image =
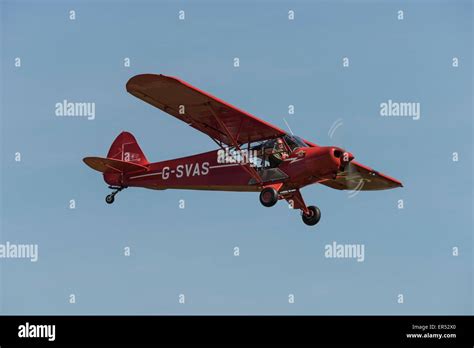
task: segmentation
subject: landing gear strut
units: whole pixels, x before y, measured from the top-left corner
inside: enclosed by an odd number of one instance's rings
[[[296,190],[288,191],[282,193],[283,198],[287,200],[290,204],[293,209],[299,209],[302,214],[302,218],[303,222],[307,225],[312,226],[316,225],[320,220],[321,216],[321,212],[319,208],[315,206],[306,206],[306,205],[300,192],[297,188]]]
[[[114,189],[114,191],[110,194],[106,196],[105,200],[107,204],[112,204],[114,202],[115,196],[116,194],[126,188],[127,187],[117,187],[109,186],[110,189]]]

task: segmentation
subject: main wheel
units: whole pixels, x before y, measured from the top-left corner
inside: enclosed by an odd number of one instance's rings
[[[106,196],[105,200],[107,204],[112,204],[114,201],[114,195],[112,194],[110,194]]]
[[[271,207],[275,205],[277,203],[278,199],[278,195],[277,191],[273,188],[272,187],[268,187],[264,189],[263,189],[260,194],[260,203],[266,207]]]
[[[307,225],[311,226],[316,225],[319,221],[321,217],[321,213],[319,208],[315,206],[308,206],[309,214],[307,215],[303,213],[302,218],[303,222]]]

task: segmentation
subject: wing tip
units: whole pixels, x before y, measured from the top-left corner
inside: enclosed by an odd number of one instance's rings
[[[143,86],[149,83],[160,81],[172,81],[176,83],[187,84],[177,77],[160,74],[145,73],[143,74],[138,74],[133,76],[126,82],[125,87],[126,91],[131,94],[141,99],[140,97],[134,93],[140,92],[140,86]]]

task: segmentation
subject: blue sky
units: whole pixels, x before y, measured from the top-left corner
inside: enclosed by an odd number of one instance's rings
[[[2,150],[1,193],[1,243],[39,244],[39,261],[0,259],[0,311],[5,314],[472,314],[473,259],[472,254],[472,93],[472,2],[468,1],[276,1],[199,1],[98,1],[1,1],[1,144]],[[284,116],[295,134],[321,145],[340,145],[354,153],[356,160],[401,180],[406,187],[390,191],[362,192],[350,199],[347,193],[316,185],[302,189],[306,202],[321,207],[322,221],[312,229],[303,224],[299,215],[281,202],[271,209],[261,206],[255,193],[240,193],[131,189],[121,192],[111,207],[103,199],[109,191],[100,175],[84,165],[81,158],[92,155],[105,156],[115,136],[122,130],[132,131],[149,160],[159,161],[215,149],[211,139],[125,92],[125,82],[139,73],[160,73],[176,76],[285,130]],[[421,103],[421,119],[380,117],[380,104],[389,100]],[[95,119],[56,117],[55,104],[64,100],[96,103]],[[324,258],[324,246],[333,242],[365,245],[365,261]],[[340,118],[343,123],[330,139],[328,129]],[[295,21],[288,21],[288,10],[295,10]],[[349,57],[350,67],[342,67],[342,57]],[[123,256],[124,246],[132,248],[130,257]],[[179,293],[186,296],[186,304],[178,304]],[[178,20],[178,11],[185,10],[186,20]],[[69,10],[76,10],[76,20],[69,20]],[[295,105],[295,115],[288,115],[289,104]],[[70,293],[76,295],[76,304],[68,303]],[[240,68],[233,67],[233,58],[240,58]],[[185,199],[186,209],[179,209],[179,199]],[[125,57],[130,57],[131,67],[122,65]],[[295,303],[288,304],[288,294],[295,295]],[[459,59],[459,67],[452,67],[453,56]],[[75,199],[76,209],[69,209],[69,200]],[[21,152],[21,162],[15,162],[15,152]],[[404,295],[404,304],[397,303],[398,294]],[[404,11],[404,20],[397,19],[399,9]],[[459,153],[459,161],[452,162],[453,152]],[[15,67],[15,57],[21,58],[21,67]],[[459,248],[459,256],[452,256],[453,247]],[[232,256],[237,245],[241,256]],[[396,207],[401,198],[405,209]]]

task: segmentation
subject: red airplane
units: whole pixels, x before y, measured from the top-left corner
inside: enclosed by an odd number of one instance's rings
[[[191,85],[177,78],[163,75],[145,74],[131,77],[126,86],[127,91],[135,96],[184,122],[207,135],[220,147],[216,150],[176,159],[152,163],[148,161],[132,134],[123,131],[113,142],[106,158],[96,157],[87,157],[82,160],[92,168],[102,173],[105,181],[114,191],[105,198],[108,204],[114,203],[115,194],[128,187],[140,187],[157,190],[172,189],[214,190],[222,191],[260,192],[260,202],[267,207],[275,205],[278,200],[285,199],[295,209],[301,210],[303,222],[308,225],[316,225],[322,216],[318,207],[306,205],[300,192],[301,187],[316,183],[340,190],[384,190],[403,186],[401,182],[354,161],[354,155],[337,146],[320,146],[290,134]]]

